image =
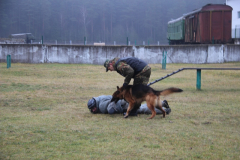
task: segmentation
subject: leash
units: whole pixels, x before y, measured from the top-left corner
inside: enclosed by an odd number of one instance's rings
[[[149,84],[146,85],[149,86],[164,79],[173,75],[185,69],[186,68],[182,68],[176,71],[171,73],[172,74],[167,74],[167,75],[158,79],[154,81],[149,83]]]

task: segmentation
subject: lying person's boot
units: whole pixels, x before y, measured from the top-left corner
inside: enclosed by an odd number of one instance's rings
[[[130,112],[128,116],[137,116],[137,112],[133,113]],[[126,114],[126,112],[124,112],[123,115],[124,117]]]
[[[165,110],[167,115],[169,115],[170,111],[171,113],[171,108],[166,108],[166,110]]]
[[[138,108],[134,108],[130,111],[129,116],[137,116],[137,112]]]
[[[127,111],[127,109],[123,109],[123,113],[126,113]]]
[[[138,108],[136,108],[132,109],[129,113],[129,116],[137,116],[137,112]],[[124,115],[125,117],[126,112],[122,114]]]
[[[167,100],[164,100],[162,103],[162,107],[169,108],[170,108],[168,104]]]

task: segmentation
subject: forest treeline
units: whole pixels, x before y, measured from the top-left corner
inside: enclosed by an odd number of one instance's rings
[[[3,38],[15,33],[32,33],[38,40],[43,36],[44,40],[73,41],[83,41],[85,35],[88,42],[100,42],[112,43],[116,40],[116,43],[126,44],[127,37],[132,44],[135,43],[149,42],[155,45],[158,41],[162,44],[166,44],[167,23],[168,21],[179,17],[186,13],[210,3],[217,4],[224,4],[226,0],[16,0],[0,0],[0,37]]]

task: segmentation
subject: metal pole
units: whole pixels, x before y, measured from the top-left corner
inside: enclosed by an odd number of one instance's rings
[[[10,68],[11,66],[11,55],[7,55],[7,68]]]
[[[167,58],[166,54],[167,56],[167,51],[163,51],[162,58],[162,69],[166,69],[166,56]]]
[[[162,53],[162,69],[164,69],[164,50]]]
[[[166,65],[167,55],[167,51],[165,51],[165,68],[166,70]]]
[[[201,69],[197,69],[197,77],[196,86],[197,90],[201,90]]]
[[[43,35],[42,37],[42,45],[43,43]]]
[[[9,55],[7,55],[7,68],[9,68]]]

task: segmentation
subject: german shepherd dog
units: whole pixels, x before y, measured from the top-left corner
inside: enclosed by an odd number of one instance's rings
[[[128,85],[127,87],[123,87],[119,88],[117,85],[117,91],[116,91],[113,93],[111,102],[115,101],[115,103],[120,99],[125,99],[129,104],[126,114],[123,118],[127,118],[129,114],[129,112],[133,109],[136,104],[141,104],[137,106],[140,106],[143,101],[146,101],[148,108],[151,110],[152,114],[148,119],[152,119],[156,114],[155,107],[161,110],[163,114],[163,118],[165,118],[165,116],[166,112],[162,109],[162,104],[160,100],[160,96],[163,95],[165,96],[166,95],[177,92],[181,92],[184,90],[177,88],[169,88],[162,91],[157,91],[150,87],[142,84],[139,84],[135,85]]]

